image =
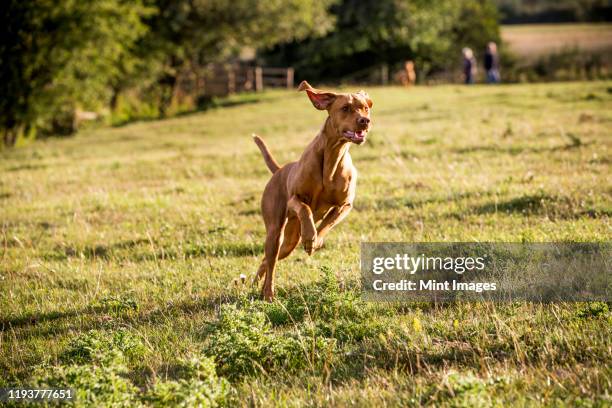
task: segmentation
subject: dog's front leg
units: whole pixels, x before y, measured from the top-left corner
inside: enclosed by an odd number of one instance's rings
[[[314,249],[320,248],[323,244],[323,239],[326,234],[335,226],[343,220],[348,214],[352,208],[352,206],[350,203],[339,207],[334,207],[326,214],[318,228],[317,235],[317,241]]]
[[[300,221],[301,229],[301,237],[305,251],[310,255],[314,252],[315,246],[317,239],[317,231],[310,206],[303,202],[297,195],[293,195],[288,202],[288,211],[294,212]]]

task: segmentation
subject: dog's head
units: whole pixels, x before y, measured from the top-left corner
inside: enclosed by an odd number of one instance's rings
[[[301,91],[305,90],[311,102],[316,109],[328,111],[329,117],[336,134],[334,136],[353,143],[362,144],[365,140],[367,134],[371,127],[370,110],[373,104],[367,93],[363,91],[349,94],[328,92],[319,90],[312,87],[307,81],[302,81],[298,89]]]

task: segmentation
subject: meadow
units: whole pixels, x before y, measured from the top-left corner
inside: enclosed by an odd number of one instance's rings
[[[543,24],[507,25],[501,26],[501,37],[513,53],[522,58],[531,60],[570,48],[578,48],[584,52],[591,52],[604,54],[612,51],[612,24],[605,23],[589,24],[565,23],[567,24]]]
[[[309,258],[300,247],[277,267],[277,301],[265,304],[248,282],[260,263],[264,233],[258,200],[270,175],[250,135],[261,134],[280,163],[296,160],[323,123],[324,113],[314,110],[304,94],[288,91],[233,96],[209,110],[157,121],[142,121],[115,127],[91,126],[72,138],[39,140],[0,154],[0,385],[49,385],[74,387],[80,406],[422,406],[609,406],[612,402],[612,316],[607,303],[368,303],[361,300],[359,286],[359,250],[361,241],[498,241],[503,242],[610,241],[612,208],[611,159],[612,137],[612,81],[497,86],[375,87],[367,89],[373,100],[373,129],[366,144],[350,148],[359,177],[354,211],[327,238],[324,247]]]

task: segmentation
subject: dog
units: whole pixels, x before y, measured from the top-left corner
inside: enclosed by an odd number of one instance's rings
[[[261,297],[270,302],[274,297],[274,274],[277,261],[286,258],[302,240],[305,252],[310,255],[322,246],[324,238],[330,230],[345,218],[352,208],[356,190],[357,172],[352,163],[349,148],[351,144],[363,145],[371,128],[370,112],[373,102],[365,91],[350,94],[322,91],[314,88],[304,80],[297,90],[305,91],[313,106],[319,110],[326,110],[328,115],[322,128],[305,150],[298,161],[289,163],[281,167],[272,156],[264,141],[258,135],[252,135],[272,175],[264,190],[261,202],[261,208],[266,230],[264,258],[253,281],[255,285],[265,276]]]

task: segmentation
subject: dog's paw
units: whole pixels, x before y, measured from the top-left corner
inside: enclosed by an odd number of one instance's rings
[[[316,238],[308,239],[303,239],[303,245],[305,250],[308,255],[312,255],[313,253],[323,247],[323,242],[324,242],[323,238],[315,237]]]
[[[262,297],[265,301],[270,302],[271,302],[274,300],[275,294],[274,288],[270,288],[264,287],[262,290]]]
[[[308,255],[312,255],[314,252],[316,248],[317,239],[318,238],[314,237],[310,239],[303,239],[303,246],[305,251]]]

